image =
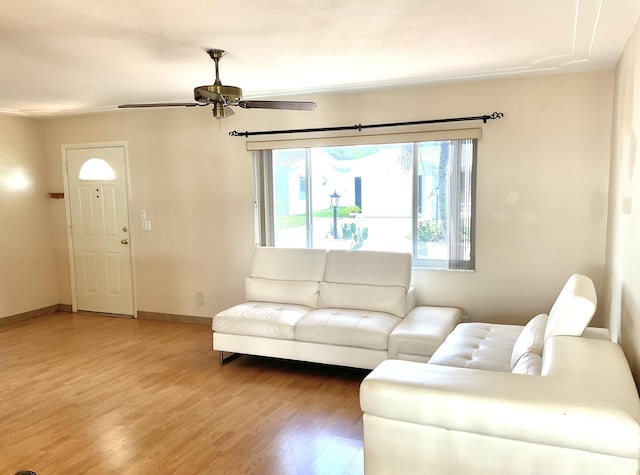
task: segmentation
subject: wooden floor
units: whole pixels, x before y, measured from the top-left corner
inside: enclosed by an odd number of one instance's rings
[[[221,367],[211,345],[211,329],[197,325],[58,313],[0,327],[0,474],[12,475],[19,469],[32,469],[40,475],[71,474],[270,474],[359,475],[363,474],[362,425],[357,391],[366,371],[242,356]]]

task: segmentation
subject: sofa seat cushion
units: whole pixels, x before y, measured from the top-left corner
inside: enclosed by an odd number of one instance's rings
[[[301,341],[344,346],[358,347],[379,350],[387,350],[389,335],[402,319],[388,313],[332,308],[314,309],[300,319],[295,328],[295,339]]]
[[[429,364],[433,364],[489,370],[493,371],[512,372],[511,358],[515,342],[523,330],[523,326],[473,322],[460,324],[453,330],[429,360]]]
[[[227,309],[219,313],[213,318],[212,327],[215,332],[254,336],[279,339],[294,339],[294,328],[296,324],[311,308],[299,305],[291,305],[266,302],[247,302]]]

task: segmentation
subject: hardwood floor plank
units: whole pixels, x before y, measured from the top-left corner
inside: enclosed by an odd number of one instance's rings
[[[217,353],[211,349],[211,328],[190,324],[58,313],[0,327],[0,474],[13,475],[18,469],[30,469],[42,474],[156,474],[362,475],[362,424],[357,390],[367,371],[244,356],[220,367]]]

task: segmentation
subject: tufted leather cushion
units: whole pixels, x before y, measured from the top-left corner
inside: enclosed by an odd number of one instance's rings
[[[213,318],[212,327],[217,332],[280,339],[294,339],[294,326],[310,309],[304,306],[286,305],[274,303],[252,302],[247,302],[222,311]]]
[[[318,302],[319,282],[313,281],[304,281],[282,280],[265,279],[253,277],[247,277],[245,280],[245,297],[246,301],[283,303],[297,305],[302,305],[314,308],[318,306]]]
[[[511,357],[511,366],[514,367],[518,361],[525,353],[530,352],[541,356],[543,350],[545,330],[548,316],[545,314],[539,314],[530,320],[525,326],[515,342]]]
[[[321,308],[308,312],[297,324],[295,330],[295,339],[301,341],[383,350],[387,349],[389,334],[401,320],[400,318],[386,313],[355,310]]]
[[[511,357],[514,343],[522,331],[523,326],[474,322],[460,324],[450,333],[442,344],[435,352],[429,361],[430,364],[481,369],[504,372],[512,372]]]

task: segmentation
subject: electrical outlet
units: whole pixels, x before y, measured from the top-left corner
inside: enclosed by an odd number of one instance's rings
[[[204,304],[205,302],[205,292],[201,291],[198,291],[196,296],[197,304]]]

